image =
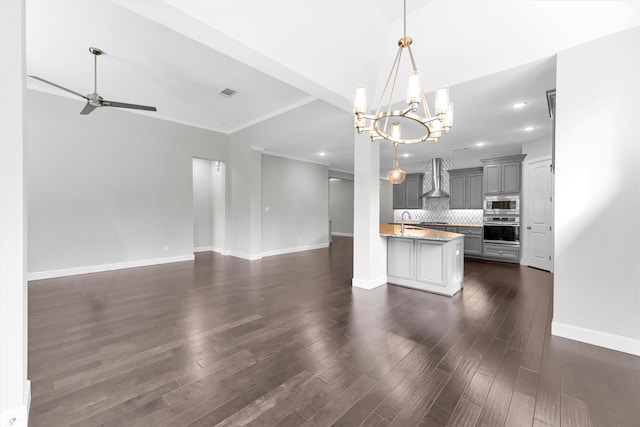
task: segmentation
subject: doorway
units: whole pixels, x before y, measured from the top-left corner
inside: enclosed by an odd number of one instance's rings
[[[354,180],[342,179],[343,178],[329,177],[329,228],[330,240],[332,235],[353,237],[354,219]]]
[[[523,224],[524,244],[523,264],[540,269],[553,272],[553,175],[551,171],[551,158],[540,158],[525,162],[524,179],[524,185],[526,189],[524,204],[525,215]]]
[[[226,255],[227,251],[226,226],[226,201],[225,163],[221,161],[197,158],[192,158],[193,184],[193,252],[200,252],[211,251]]]

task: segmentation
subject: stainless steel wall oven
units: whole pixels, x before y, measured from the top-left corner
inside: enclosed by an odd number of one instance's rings
[[[520,245],[520,226],[519,217],[515,216],[485,216],[483,224],[484,230],[484,242],[487,243],[511,245]]]

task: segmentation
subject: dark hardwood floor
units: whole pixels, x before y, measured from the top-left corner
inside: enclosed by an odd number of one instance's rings
[[[390,285],[370,291],[351,288],[352,239],[336,237],[330,248],[267,258],[252,262],[208,253],[198,254],[195,261],[31,282],[29,286],[29,377],[32,382],[31,426],[313,426],[640,426],[640,358],[551,336],[552,277],[549,273],[515,265],[470,261],[465,262],[465,289],[453,299]]]

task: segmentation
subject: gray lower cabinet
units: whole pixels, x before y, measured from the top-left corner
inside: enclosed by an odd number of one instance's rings
[[[474,257],[481,258],[483,254],[483,241],[482,228],[470,227],[458,227],[458,233],[465,235],[464,242],[464,253],[465,257]]]
[[[512,246],[496,244],[486,243],[484,245],[484,250],[483,254],[485,259],[491,259],[508,262],[513,262],[518,263],[520,260],[520,250],[519,246]]]
[[[468,168],[462,169],[449,170],[450,178],[450,209],[482,209],[483,187],[483,168]]]

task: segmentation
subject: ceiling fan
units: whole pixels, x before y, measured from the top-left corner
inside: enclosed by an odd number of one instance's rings
[[[104,100],[97,92],[97,57],[104,53],[101,49],[93,47],[89,47],[89,51],[94,55],[94,92],[85,96],[79,93],[34,75],[28,75],[32,78],[71,93],[86,100],[87,104],[80,113],[82,115],[86,115],[90,113],[97,107],[113,107],[153,111],[157,111],[156,107]]]

